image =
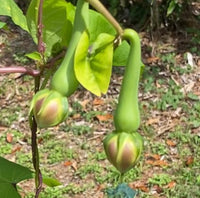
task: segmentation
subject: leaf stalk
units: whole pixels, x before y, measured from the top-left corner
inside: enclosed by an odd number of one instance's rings
[[[21,73],[29,75],[35,77],[40,75],[40,71],[29,68],[24,67],[20,66],[11,66],[7,67],[4,67],[0,68],[0,74],[4,74],[17,73]]]

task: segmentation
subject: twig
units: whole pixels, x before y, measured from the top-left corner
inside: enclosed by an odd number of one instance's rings
[[[38,12],[38,29],[37,33],[38,41],[38,52],[42,55],[43,61],[44,63],[44,57],[45,47],[45,43],[43,41],[42,31],[43,27],[42,21],[43,11],[43,4],[44,0],[40,0],[40,2]]]
[[[50,77],[55,70],[57,66],[56,62],[60,59],[63,58],[66,52],[67,51],[63,51],[55,57],[54,57],[45,65],[46,66],[44,67],[49,69],[45,75],[45,77],[43,81],[41,87],[40,85],[40,89],[44,89]]]
[[[161,136],[162,135],[166,132],[167,132],[175,126],[177,124],[171,123],[170,125],[166,127],[164,126],[165,127],[160,127],[159,132],[156,136],[156,138]]]
[[[102,135],[99,135],[92,137],[87,140],[89,141],[94,140],[99,138],[103,136]]]
[[[35,175],[36,191],[35,198],[38,198],[42,188],[42,176],[41,172],[39,168],[39,156],[37,142],[37,124],[35,120],[34,116],[30,115],[32,117],[31,120],[31,126],[30,124],[31,130],[31,136],[32,134],[31,138],[32,152],[32,159],[34,168],[36,172]]]
[[[34,77],[40,75],[40,71],[29,68],[24,67],[20,66],[16,66],[2,67],[2,69],[0,65],[0,74],[15,73],[21,73],[29,75],[34,76]]]
[[[38,179],[39,183],[35,196],[35,198],[38,198],[41,191],[42,190],[42,186],[43,180],[41,171],[39,169]]]
[[[66,53],[66,50],[61,51],[57,56],[56,56],[52,58],[47,62],[45,66],[46,68],[50,68],[55,65],[56,62],[60,59],[64,57]]]
[[[31,116],[31,124],[32,142],[32,152],[33,164],[35,171],[35,183],[36,187],[35,198],[38,198],[40,193],[42,189],[42,175],[40,169],[39,159],[39,155],[37,141],[37,124],[33,115],[28,115]],[[42,55],[43,63],[44,65],[44,59],[45,45],[43,41],[42,35],[43,23],[42,25],[43,8],[43,4],[44,0],[40,0],[39,4],[38,15],[38,30],[37,34],[38,40],[38,52]],[[40,76],[36,76],[35,79],[35,92],[36,94],[38,90],[39,92],[40,82]],[[42,74],[42,69],[41,72]]]

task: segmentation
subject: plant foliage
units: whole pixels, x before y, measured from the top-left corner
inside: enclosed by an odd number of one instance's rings
[[[18,192],[16,187],[17,183],[21,182],[21,181],[33,178],[33,172],[27,168],[18,164],[11,162],[1,157],[0,158],[0,193],[2,197],[7,198],[19,198],[20,196]]]

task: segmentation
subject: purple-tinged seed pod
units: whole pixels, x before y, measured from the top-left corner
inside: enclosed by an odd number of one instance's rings
[[[120,132],[113,132],[107,136],[103,141],[105,152],[109,161],[116,167],[116,169],[123,173],[127,172],[129,170],[135,165],[139,158],[143,149],[143,140],[140,134],[136,132],[132,133]]]
[[[37,124],[39,128],[44,128],[51,127],[57,125],[65,120],[68,115],[68,102],[67,97],[63,96],[58,92],[54,90],[45,89],[36,93],[33,98],[31,102],[30,112],[31,111],[32,111],[35,118]]]

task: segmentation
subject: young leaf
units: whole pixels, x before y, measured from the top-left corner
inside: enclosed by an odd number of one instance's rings
[[[67,47],[71,37],[72,29],[72,25],[74,20],[75,12],[75,6],[63,0],[50,0],[44,1],[43,10],[43,40],[46,45],[46,56],[49,57],[53,49],[56,54],[63,46]],[[89,29],[90,35],[90,42],[94,42],[97,38],[99,34],[103,33],[107,33],[113,35],[117,34],[112,25],[106,20],[104,16],[90,9],[89,15],[90,21]],[[32,0],[30,4],[26,15],[29,29],[35,43],[37,43],[37,22],[38,14],[39,0]],[[116,50],[116,54],[113,61],[115,66],[124,66],[128,57],[129,52],[129,48],[127,43],[119,46]]]
[[[14,186],[12,186],[14,185],[6,182],[4,182],[0,180],[0,194],[2,198],[19,198],[21,197]]]
[[[42,59],[42,57],[40,53],[36,51],[34,51],[34,52],[26,54],[24,55],[27,57],[33,60],[37,61],[41,61]]]
[[[21,181],[28,179],[33,178],[33,172],[27,168],[18,164],[15,163],[7,160],[1,157],[0,158],[0,181],[3,181],[9,183],[16,184]]]
[[[0,0],[0,15],[8,16],[11,17],[11,18],[15,24],[19,26],[23,29],[27,31],[28,31],[27,23],[26,18],[23,14],[22,10],[18,7],[14,0]]]
[[[43,16],[42,21],[43,29],[43,40],[45,44],[46,48],[46,54],[45,54],[48,58],[51,54],[52,50],[55,47],[53,46],[58,47],[55,52],[55,53],[60,50],[63,46],[67,46],[71,37],[72,29],[72,25],[74,17],[75,10],[74,6],[70,3],[68,3],[64,0],[47,0],[49,1],[44,1],[43,6]],[[37,42],[37,27],[39,3],[39,0],[32,0],[30,4],[26,15],[29,29],[32,37],[36,44]]]
[[[82,35],[78,45],[75,53],[74,66],[76,76],[79,82],[87,89],[94,94],[98,96],[102,93],[106,93],[109,85],[112,67],[113,49],[113,43],[114,37],[108,34],[104,33],[100,34],[95,42],[90,46],[90,44],[89,33],[85,31]]]
[[[103,15],[99,13],[92,10],[91,9],[89,14],[90,20],[89,27],[90,41],[91,43],[95,41],[100,33],[107,33],[113,35],[113,36],[116,35],[116,32],[112,25],[107,21]],[[113,63],[114,66],[125,66],[127,61],[128,56],[130,47],[128,43],[125,41],[123,41],[121,45],[120,45],[114,50]]]
[[[61,185],[61,183],[56,179],[48,177],[43,177],[43,183],[50,187],[53,187]]]

